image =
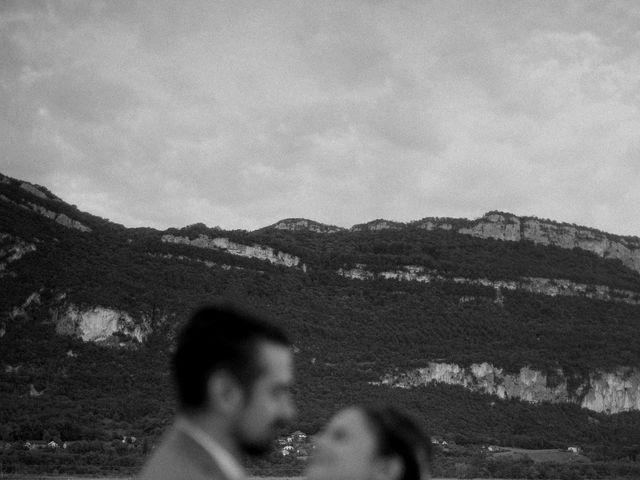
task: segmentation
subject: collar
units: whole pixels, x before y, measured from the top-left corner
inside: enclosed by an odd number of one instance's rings
[[[234,456],[212,437],[191,421],[185,418],[179,418],[175,423],[175,428],[179,430],[190,437],[203,448],[218,465],[224,474],[231,480],[243,480],[247,478],[243,468]]]

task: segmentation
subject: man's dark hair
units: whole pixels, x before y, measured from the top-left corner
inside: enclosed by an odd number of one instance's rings
[[[185,409],[197,409],[204,406],[207,400],[207,385],[210,374],[222,368],[233,375],[245,389],[249,390],[255,380],[262,373],[257,358],[258,344],[265,341],[287,346],[291,344],[285,333],[274,325],[249,313],[228,305],[208,305],[200,308],[193,313],[179,334],[177,346],[172,362],[174,378],[181,407]]]

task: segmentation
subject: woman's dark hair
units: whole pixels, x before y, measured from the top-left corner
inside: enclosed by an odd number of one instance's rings
[[[245,389],[250,390],[254,381],[263,372],[257,358],[258,344],[262,342],[270,342],[290,347],[290,341],[282,330],[261,318],[230,305],[209,305],[200,308],[193,313],[179,334],[177,347],[172,360],[173,372],[180,404],[185,409],[197,409],[203,407],[207,400],[207,382],[211,374],[218,369],[223,369],[234,375]]]
[[[418,423],[407,414],[392,406],[362,406],[361,409],[367,421],[377,438],[378,453],[383,456],[394,456],[399,457],[403,464],[404,470],[399,480],[423,480],[429,477],[431,468],[432,456],[430,437],[419,427]]]

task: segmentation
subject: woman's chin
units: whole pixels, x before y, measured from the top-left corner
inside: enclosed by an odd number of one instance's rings
[[[304,474],[305,480],[333,480],[328,477],[330,476],[328,471],[320,465],[311,461],[307,467]]]

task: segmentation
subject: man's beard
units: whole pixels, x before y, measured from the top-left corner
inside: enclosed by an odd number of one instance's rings
[[[266,454],[271,451],[272,447],[272,441],[264,441],[260,442],[256,441],[245,441],[240,444],[240,447],[244,453],[253,456],[262,456]]]
[[[287,425],[287,422],[281,420],[277,420],[269,427],[269,433],[265,434],[264,438],[258,439],[240,438],[239,445],[240,449],[246,454],[253,456],[261,456],[271,452],[274,446],[274,441],[276,437],[276,433]]]

